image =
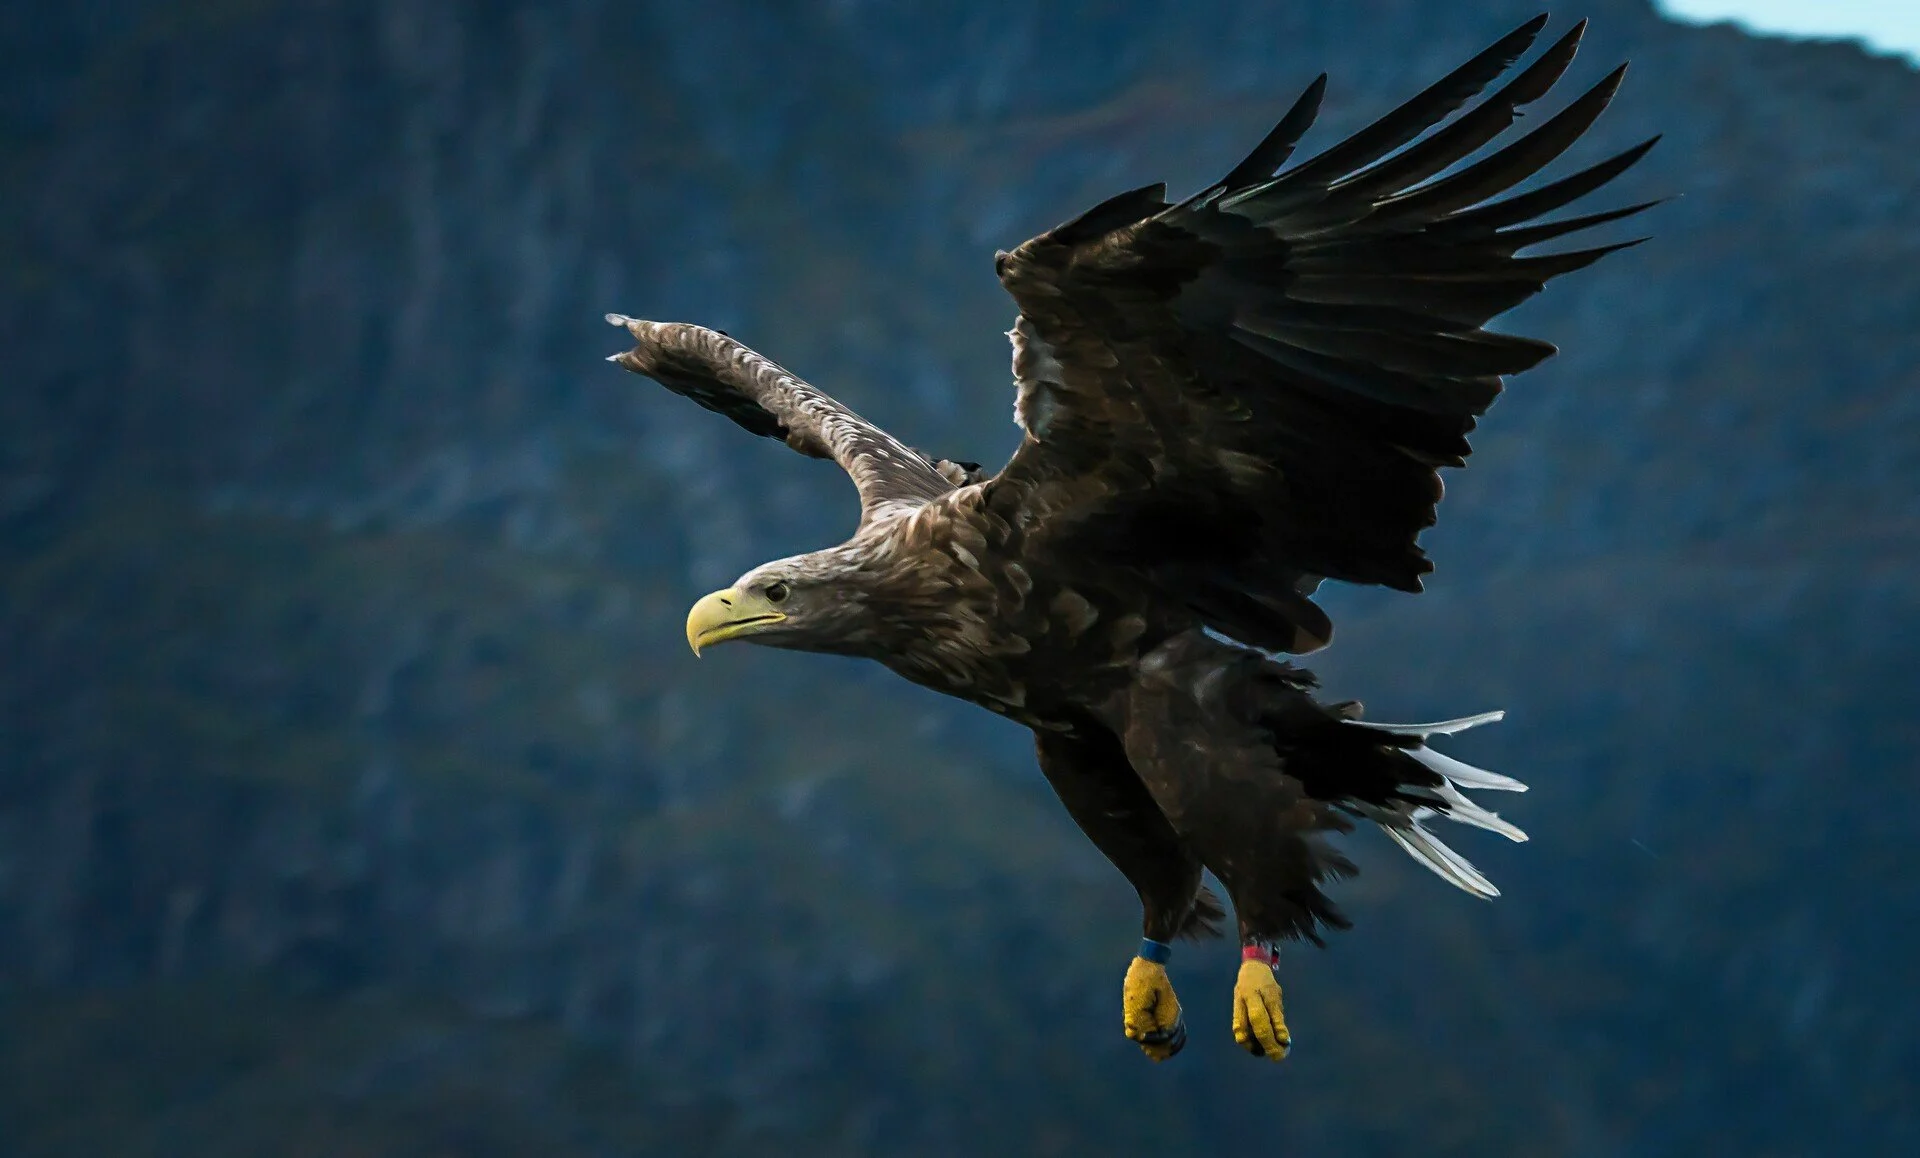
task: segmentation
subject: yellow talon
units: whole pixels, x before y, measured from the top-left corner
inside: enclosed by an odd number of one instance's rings
[[[1235,1040],[1251,1053],[1275,1061],[1283,1060],[1291,1050],[1290,1034],[1284,1020],[1281,989],[1270,966],[1260,961],[1244,960],[1241,965],[1235,989],[1233,1027]]]
[[[1123,987],[1123,1019],[1126,1036],[1136,1042],[1149,1058],[1157,1062],[1164,1061],[1178,1053],[1185,1044],[1186,1036],[1180,1005],[1163,965],[1137,957],[1131,963]]]

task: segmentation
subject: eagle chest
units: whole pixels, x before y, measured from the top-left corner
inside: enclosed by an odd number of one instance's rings
[[[1049,584],[1037,589],[1030,568],[981,540],[962,533],[916,553],[923,600],[909,640],[903,640],[889,664],[915,682],[974,703],[1030,726],[1044,728],[1062,706],[1053,702],[1090,667],[1083,653],[1091,642],[1103,660],[1145,631],[1141,617],[1118,616],[1078,591]]]
[[[1054,584],[1033,585],[1028,579],[1013,599],[1002,589],[992,621],[1000,662],[996,673],[1007,693],[1003,704],[981,699],[984,706],[1034,727],[1049,727],[1049,722],[1078,716],[1088,696],[1099,698],[1111,678],[1125,680],[1149,631],[1146,616],[1124,606],[1110,593]],[[1015,564],[1016,573],[1024,579],[1026,572]]]

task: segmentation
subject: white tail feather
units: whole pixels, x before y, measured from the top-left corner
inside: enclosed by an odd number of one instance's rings
[[[1527,785],[1512,778],[1467,764],[1423,745],[1406,750],[1406,754],[1453,783],[1464,788],[1521,792],[1527,791]]]
[[[1497,833],[1514,842],[1526,842],[1529,838],[1523,830],[1469,799],[1451,783],[1443,783],[1437,793],[1449,806],[1444,816],[1458,822]]]
[[[1491,899],[1500,895],[1500,891],[1469,862],[1425,829],[1420,822],[1423,814],[1431,810],[1421,809],[1415,811],[1404,825],[1382,825],[1388,835],[1415,859],[1453,885],[1476,896]]]
[[[1466,717],[1437,722],[1417,724],[1394,724],[1363,721],[1351,721],[1359,726],[1396,734],[1414,735],[1422,737],[1438,734],[1450,735],[1482,725],[1501,721],[1504,717],[1504,710],[1494,710]]]

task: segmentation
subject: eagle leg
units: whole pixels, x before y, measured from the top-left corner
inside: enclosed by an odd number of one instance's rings
[[[1271,965],[1265,960],[1246,959],[1242,962],[1235,988],[1232,1025],[1235,1040],[1252,1055],[1274,1061],[1285,1059],[1291,1051],[1291,1036],[1284,1019],[1281,990]]]
[[[1123,985],[1123,1019],[1126,1036],[1136,1042],[1147,1056],[1156,1062],[1165,1061],[1181,1051],[1186,1042],[1186,1031],[1180,1005],[1164,965],[1135,956],[1130,966]]]

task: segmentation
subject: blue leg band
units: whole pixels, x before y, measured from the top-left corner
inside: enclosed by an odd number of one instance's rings
[[[1170,960],[1172,949],[1170,944],[1159,942],[1151,939],[1143,938],[1138,953],[1139,957],[1150,962],[1164,965]]]

